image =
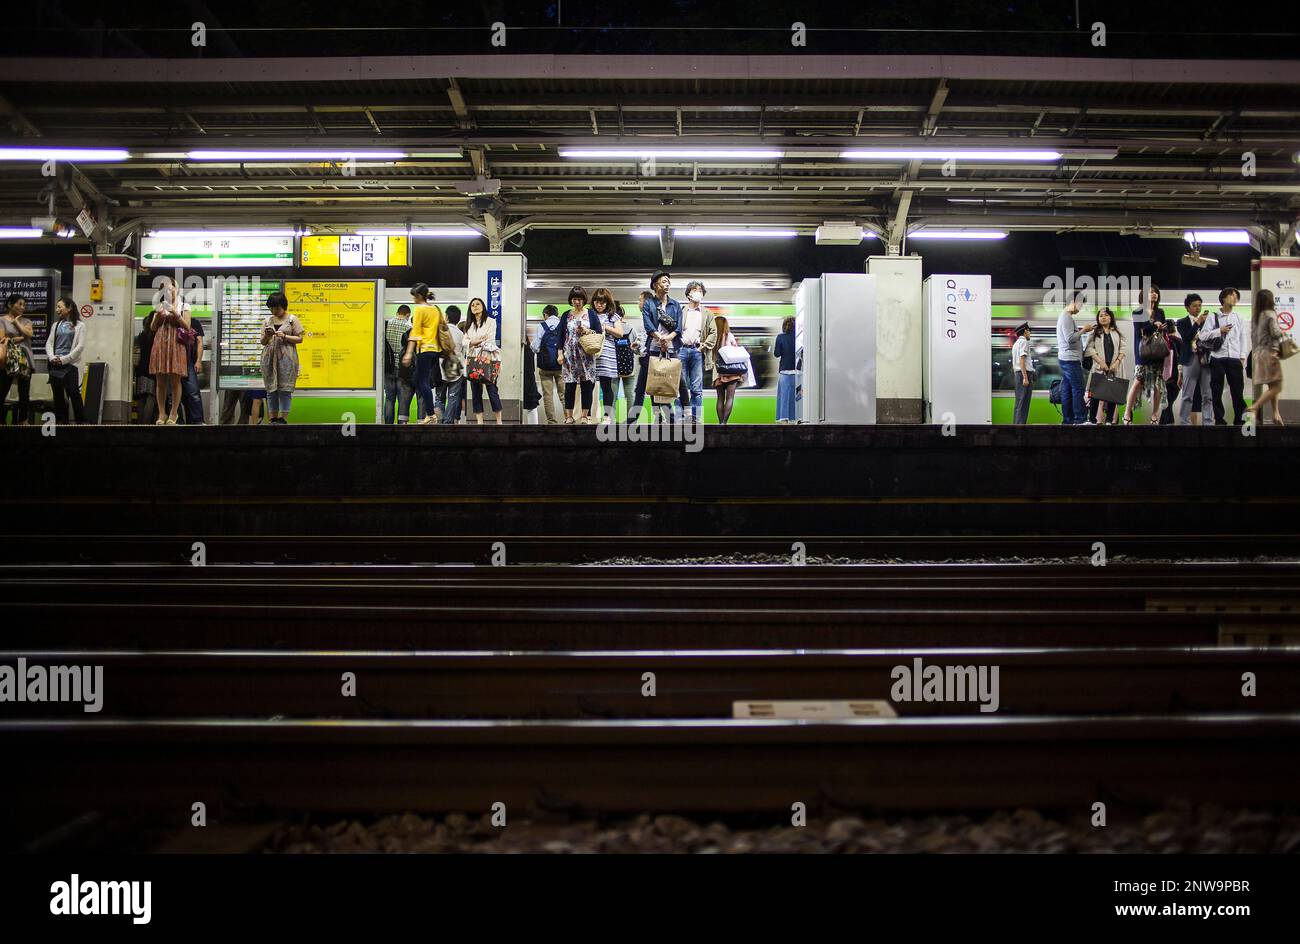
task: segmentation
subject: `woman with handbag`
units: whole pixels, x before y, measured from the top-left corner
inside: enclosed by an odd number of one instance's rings
[[[26,297],[20,294],[10,294],[6,300],[6,313],[0,320],[4,333],[0,340],[0,387],[0,423],[3,419],[3,406],[13,385],[18,388],[18,425],[28,425],[30,414],[30,386],[34,363],[31,342],[34,332],[33,324],[25,315]]]
[[[503,424],[502,406],[497,385],[500,368],[500,350],[496,340],[496,319],[488,317],[485,302],[479,298],[473,298],[468,305],[468,317],[462,328],[467,349],[467,374],[472,392],[472,410],[479,425],[483,424],[483,391],[486,386],[497,426]]]
[[[187,343],[192,339],[189,308],[180,297],[174,280],[163,275],[160,281],[155,308],[150,322],[154,332],[150,354],[149,373],[155,377],[155,393],[159,415],[154,425],[176,425],[180,408],[182,376],[188,374],[189,362]]]
[[[637,365],[645,352],[645,336],[640,317],[628,319],[621,305],[616,299],[614,305],[622,322],[624,333],[623,337],[615,340],[615,356],[618,375],[612,384],[616,395],[621,385],[626,407],[625,423],[636,422],[640,408],[640,403],[636,401],[636,392],[638,385]]]
[[[1088,419],[1089,423],[1097,423],[1098,412],[1102,414],[1100,425],[1114,424],[1117,403],[1102,400],[1093,392],[1095,383],[1100,386],[1101,380],[1094,381],[1094,375],[1103,378],[1117,378],[1126,355],[1123,335],[1118,329],[1111,309],[1103,307],[1097,313],[1096,326],[1089,343],[1086,354],[1092,361],[1087,384],[1089,394]],[[1103,403],[1104,409],[1098,410]]]
[[[714,376],[713,383],[717,400],[716,409],[720,425],[727,425],[734,407],[736,391],[747,376],[749,369],[748,356],[729,329],[729,324],[725,316],[717,315],[715,319],[717,342],[716,350],[711,353],[711,366]]]
[[[46,344],[46,353],[56,422],[62,424],[67,422],[70,401],[74,420],[77,424],[85,423],[84,406],[81,398],[78,367],[84,344],[84,330],[75,301],[64,295],[56,301],[55,309],[56,321],[49,333]]]
[[[562,320],[563,334],[560,359],[565,391],[564,400],[565,424],[583,423],[592,406],[594,385],[596,376],[595,363],[596,357],[603,349],[605,333],[595,312],[587,309],[588,295],[581,286],[573,286],[568,300],[571,307]],[[575,416],[575,399],[578,388],[581,388],[581,412]],[[589,338],[584,345],[583,337]]]
[[[1252,334],[1252,370],[1251,379],[1257,392],[1262,385],[1265,389],[1244,412],[1250,414],[1257,424],[1264,421],[1263,407],[1272,402],[1274,425],[1284,426],[1279,405],[1279,400],[1282,384],[1281,349],[1285,342],[1292,354],[1295,349],[1295,342],[1282,332],[1277,321],[1275,298],[1271,290],[1262,289],[1256,292],[1253,309],[1251,330]]]
[[[600,287],[592,295],[591,306],[598,318],[602,331],[602,345],[595,361],[595,373],[601,389],[602,410],[609,423],[616,423],[616,384],[620,376],[620,368],[618,354],[618,342],[624,338],[625,328],[621,314],[609,291]]]
[[[299,370],[297,347],[304,339],[305,331],[300,321],[287,311],[288,301],[284,293],[272,293],[265,302],[271,313],[264,326],[261,342],[263,346],[261,365],[270,424],[287,424],[287,417]]]
[[[1162,398],[1165,387],[1165,372],[1166,362],[1172,353],[1172,346],[1167,335],[1167,325],[1163,309],[1156,307],[1149,312],[1149,318],[1144,321],[1138,321],[1135,326],[1138,334],[1137,353],[1137,372],[1130,387],[1121,420],[1124,425],[1131,425],[1133,412],[1140,395],[1149,398],[1153,405],[1149,425],[1160,425]]]

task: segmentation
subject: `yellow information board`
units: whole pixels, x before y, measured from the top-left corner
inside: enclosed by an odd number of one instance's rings
[[[377,282],[366,281],[284,281],[284,291],[288,301],[288,311],[299,319],[306,335],[298,350],[300,367],[297,385],[299,389],[359,390],[374,389]]]
[[[338,236],[302,236],[300,249],[301,265],[306,266],[325,266],[338,267],[340,263],[340,241]]]
[[[408,236],[387,236],[388,252],[388,266],[408,266]]]
[[[404,235],[349,235],[322,235],[302,236],[300,242],[300,265],[304,267],[397,266],[408,266],[408,238]]]

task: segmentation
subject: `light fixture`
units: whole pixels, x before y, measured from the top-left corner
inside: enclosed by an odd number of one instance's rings
[[[169,238],[228,238],[261,237],[290,238],[295,235],[294,230],[274,229],[265,230],[150,230],[147,235],[152,237]]]
[[[1203,244],[1227,244],[1250,245],[1249,233],[1244,230],[1224,230],[1220,231],[1186,231],[1183,236],[1185,241],[1192,245]]]
[[[920,230],[907,234],[907,239],[937,239],[960,240],[997,240],[1004,239],[1008,234],[1004,231],[980,230]]]
[[[127,161],[130,157],[130,152],[124,149],[96,148],[63,148],[53,147],[39,148],[17,147],[0,147],[0,160],[17,161],[45,161],[49,160],[90,161]]]
[[[185,153],[187,158],[194,161],[239,161],[246,162],[269,161],[299,161],[393,160],[407,157],[407,153],[402,151],[360,151],[302,150],[192,150]]]
[[[840,151],[839,156],[846,159],[906,160],[1003,160],[1037,162],[1050,162],[1060,160],[1063,156],[1061,152],[1053,150],[1036,150],[1013,148],[991,149],[948,149],[934,148],[914,149],[853,149]]]
[[[778,159],[784,156],[784,150],[765,148],[760,149],[666,147],[662,148],[559,148],[559,156],[567,158],[619,158],[630,160],[668,159],[672,158],[705,160],[746,159]]]
[[[42,236],[42,230],[37,228],[17,227],[0,227],[0,238],[38,238]]]
[[[681,238],[793,238],[799,235],[795,230],[727,229],[675,229],[671,228],[674,236]],[[630,231],[629,235],[636,237],[657,237],[661,234],[659,229],[639,229]]]
[[[415,238],[432,237],[455,238],[479,238],[483,235],[472,229],[467,227],[459,228],[413,229],[409,231],[402,229],[357,229],[354,235],[367,236],[409,236]]]

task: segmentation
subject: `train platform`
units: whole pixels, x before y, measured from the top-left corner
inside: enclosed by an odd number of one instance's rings
[[[661,544],[678,536],[725,539],[731,536],[834,537],[981,535],[1252,534],[1264,542],[1295,533],[1300,494],[1291,472],[1300,457],[1300,430],[1267,426],[1245,436],[1240,428],[1134,427],[740,426],[665,431],[659,441],[629,440],[627,427],[424,427],[293,425],[284,427],[62,427],[48,437],[38,427],[0,429],[0,446],[23,473],[22,499],[6,509],[10,529],[38,536],[54,531],[92,536],[171,535],[190,538],[290,535],[523,538],[543,539],[555,535],[653,539]]]

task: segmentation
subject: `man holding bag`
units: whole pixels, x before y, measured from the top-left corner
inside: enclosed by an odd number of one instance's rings
[[[681,308],[679,303],[668,295],[672,280],[666,271],[658,270],[652,276],[650,282],[652,294],[645,302],[642,308],[643,323],[648,343],[648,352],[642,363],[642,381],[638,383],[638,404],[646,392],[652,396],[657,407],[663,407],[662,415],[667,415],[670,403],[673,417],[680,417],[680,401],[678,397],[682,366],[677,354],[680,344]]]

